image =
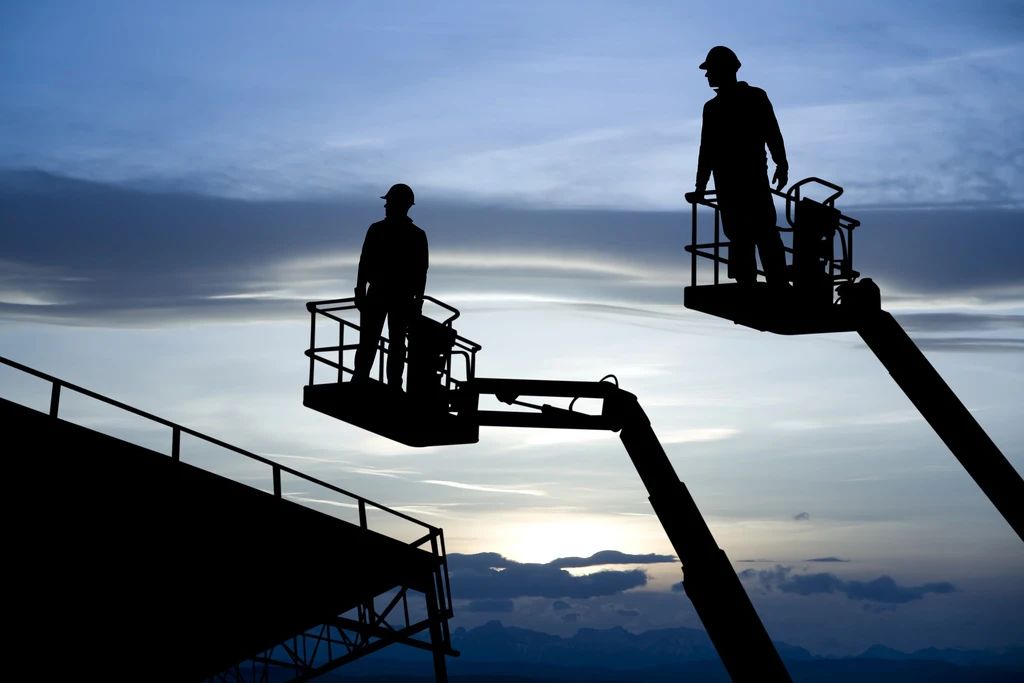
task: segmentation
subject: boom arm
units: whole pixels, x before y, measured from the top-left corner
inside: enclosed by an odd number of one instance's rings
[[[569,382],[503,379],[474,379],[467,384],[466,391],[475,407],[481,394],[493,395],[500,401],[533,409],[538,412],[474,411],[479,425],[550,428],[601,429],[620,432],[620,438],[649,494],[649,500],[684,567],[684,588],[733,681],[791,681],[790,677],[741,583],[723,550],[719,548],[685,484],[679,480],[646,415],[635,396],[608,382]],[[544,404],[538,405],[520,401],[521,396],[603,399],[601,415],[593,415]]]
[[[1019,536],[1024,541],[1024,481],[891,314],[885,311],[880,311],[858,328],[858,332],[907,396]]]

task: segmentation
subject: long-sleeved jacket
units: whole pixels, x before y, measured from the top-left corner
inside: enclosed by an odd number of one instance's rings
[[[425,232],[406,217],[385,219],[371,225],[366,234],[359,262],[356,290],[362,292],[368,283],[369,287],[368,296],[391,300],[400,300],[423,296],[428,266],[428,246]]]
[[[741,81],[729,87],[724,87],[704,105],[701,139],[696,181],[697,188],[706,188],[712,172],[719,197],[767,184],[767,162],[765,150],[766,144],[776,165],[788,168],[783,138],[771,104],[765,91]]]

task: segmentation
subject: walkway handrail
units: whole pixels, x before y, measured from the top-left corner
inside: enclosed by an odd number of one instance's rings
[[[186,434],[229,450],[272,467],[274,498],[283,498],[281,487],[281,473],[289,474],[357,501],[360,524],[360,528],[368,529],[366,507],[372,507],[427,529],[427,535],[408,544],[417,547],[443,534],[441,529],[331,484],[259,455],[105,396],[4,357],[0,355],[0,363],[47,381],[52,384],[49,412],[50,417],[58,417],[61,390],[65,388],[121,409],[172,429],[172,460],[180,461],[180,434]]]

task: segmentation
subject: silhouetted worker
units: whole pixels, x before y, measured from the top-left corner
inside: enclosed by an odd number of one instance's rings
[[[401,388],[406,349],[406,335],[410,321],[421,312],[428,265],[428,247],[425,232],[414,224],[407,214],[414,201],[413,191],[408,185],[399,183],[392,186],[385,195],[385,219],[370,225],[362,248],[355,291],[356,305],[360,312],[360,338],[355,360],[354,381],[364,381],[368,379],[386,316],[388,320],[389,351],[387,365],[387,383],[397,389]]]
[[[780,190],[788,183],[788,165],[782,136],[771,104],[765,91],[735,79],[741,65],[735,53],[725,46],[712,47],[699,69],[705,70],[709,86],[717,91],[717,95],[704,105],[701,141],[696,179],[696,191],[699,196],[705,193],[709,179],[713,173],[724,230],[730,242],[728,275],[742,285],[752,285],[756,280],[755,244],[760,252],[762,266],[769,284],[785,286],[787,280],[784,248],[776,226],[776,213],[767,173],[766,144],[776,165],[773,181]]]

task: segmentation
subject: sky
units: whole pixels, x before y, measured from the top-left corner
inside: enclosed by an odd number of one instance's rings
[[[480,376],[596,380],[610,372],[642,402],[675,467],[739,572],[772,636],[821,654],[851,654],[870,646],[992,648],[1024,644],[1024,548],[855,334],[776,337],[683,309],[689,215],[681,194],[693,188],[702,104],[713,95],[697,67],[712,44],[730,45],[744,64],[738,75],[769,92],[786,141],[792,179],[820,176],[845,186],[840,208],[857,218],[856,267],[881,285],[884,307],[893,312],[1019,472],[1024,470],[1024,264],[1024,12],[1019,3],[715,3],[635,2],[347,3],[107,2],[101,4],[6,2],[0,10],[0,335],[2,355],[258,453],[445,528],[459,625],[493,620],[567,635],[580,626],[646,628],[699,625],[678,584],[681,573],[630,463],[614,434],[483,428],[478,445],[412,450],[301,407],[309,323],[303,303],[350,294],[364,229],[384,214],[379,196],[394,182],[408,182],[417,193],[412,215],[431,241],[428,293],[461,308],[458,332],[481,344]],[[72,397],[66,416],[165,450],[169,437],[158,429]],[[264,487],[268,471],[186,440],[184,459]],[[0,395],[43,407],[49,395],[46,385],[0,368]],[[351,512],[292,481],[289,496],[339,515]],[[556,560],[616,550],[580,565]]]

